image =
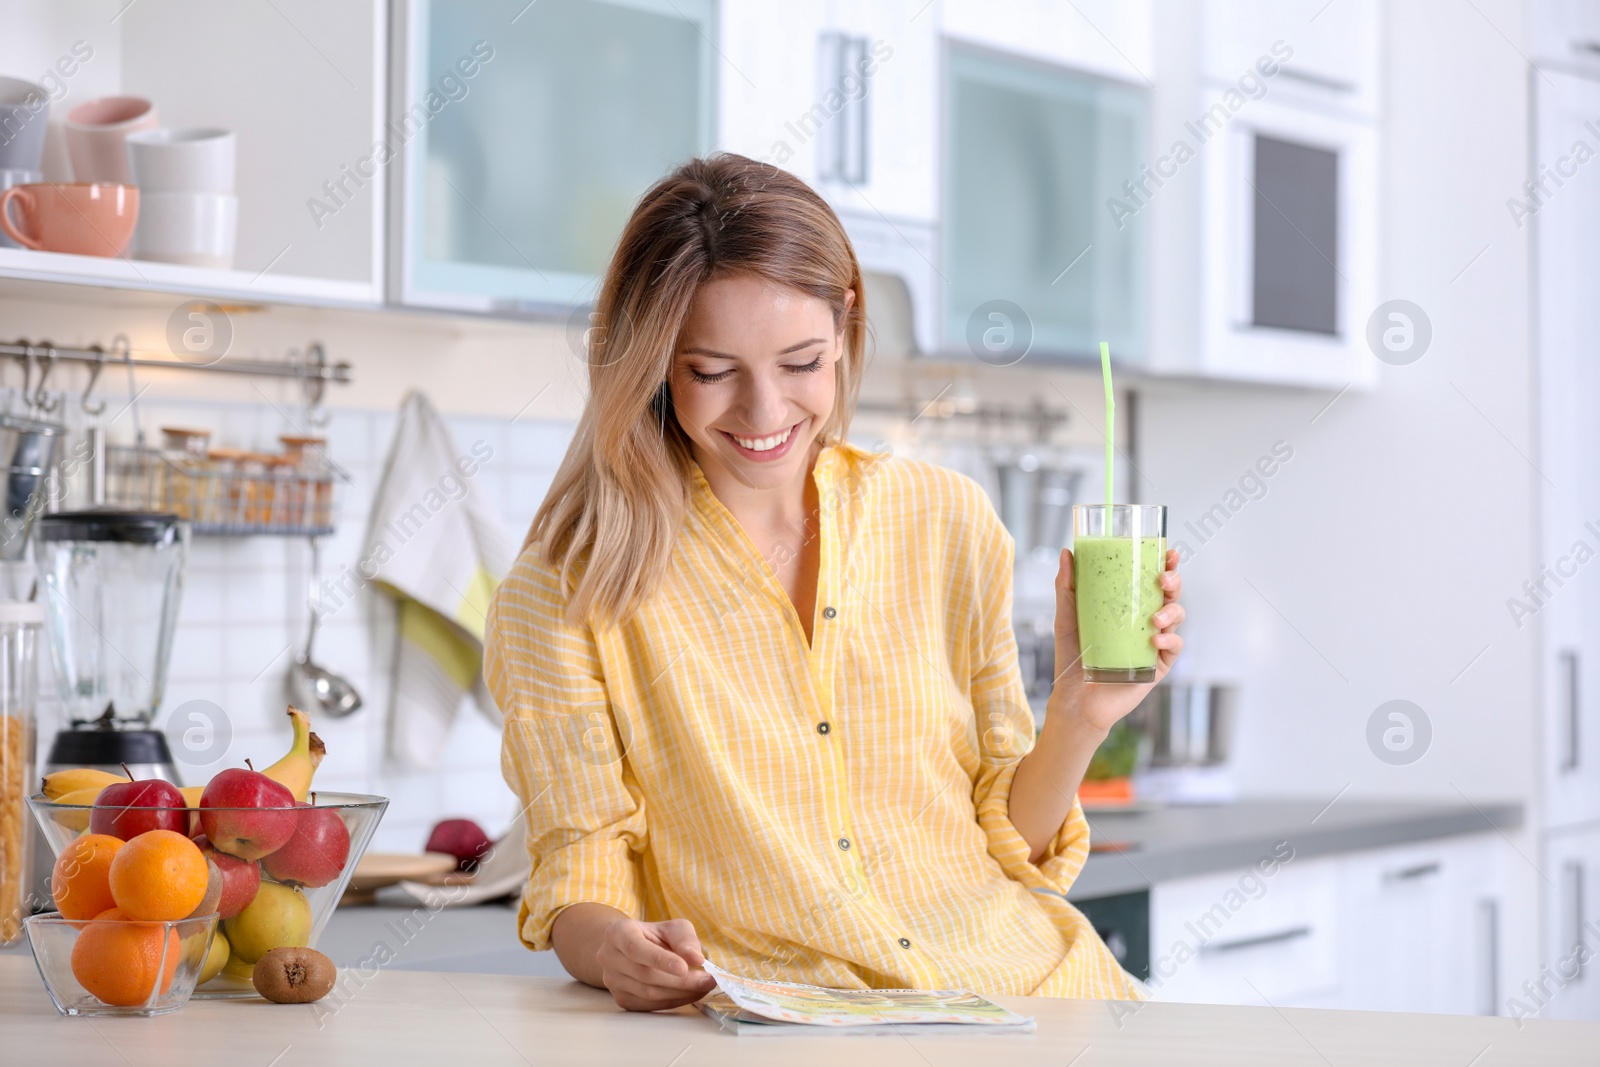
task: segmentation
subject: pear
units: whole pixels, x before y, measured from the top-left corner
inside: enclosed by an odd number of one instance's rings
[[[197,981],[197,985],[206,983],[221,973],[230,959],[230,945],[224,933],[219,927],[214,933],[208,953]]]
[[[308,944],[312,923],[310,903],[299,889],[263,880],[253,900],[236,916],[222,923],[234,957],[252,965],[272,948],[287,946],[303,947]]]

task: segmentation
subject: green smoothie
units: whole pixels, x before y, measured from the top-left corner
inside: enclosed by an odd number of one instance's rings
[[[1135,558],[1135,539],[1128,537],[1080,536],[1074,537],[1074,576],[1080,645],[1086,677],[1091,681],[1152,681],[1159,651],[1151,643],[1151,637],[1158,631],[1150,619],[1165,601],[1158,579],[1164,568],[1166,545],[1164,537],[1139,538]]]

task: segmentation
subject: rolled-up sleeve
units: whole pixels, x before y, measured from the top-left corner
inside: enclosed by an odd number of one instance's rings
[[[979,824],[987,837],[987,849],[1008,876],[1032,890],[1045,890],[1064,895],[1079,873],[1088,854],[1090,829],[1076,797],[1063,823],[1037,862],[1030,862],[1031,848],[1009,819],[1011,785],[1022,757],[1032,748],[1035,737],[1034,721],[1019,667],[1012,619],[1013,541],[986,500],[976,508],[971,559],[975,578],[971,616],[974,669],[969,691],[976,721],[981,766],[974,777],[973,800]]]
[[[531,548],[527,549],[497,591],[487,617],[484,672],[491,691],[506,716],[500,763],[505,780],[520,799],[527,829],[526,843],[533,869],[522,896],[518,922],[520,939],[532,950],[551,948],[550,928],[563,907],[580,902],[598,902],[639,917],[639,862],[648,840],[644,799],[623,754],[593,632],[586,626],[572,626],[563,619],[565,600],[559,580]]]

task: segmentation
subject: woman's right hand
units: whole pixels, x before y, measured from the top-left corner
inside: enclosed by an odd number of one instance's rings
[[[618,918],[607,926],[595,957],[604,984],[620,1007],[632,1011],[656,1011],[693,1003],[715,988],[715,980],[701,968],[705,960],[692,924],[687,919],[673,919],[662,922],[643,922],[629,918]]]

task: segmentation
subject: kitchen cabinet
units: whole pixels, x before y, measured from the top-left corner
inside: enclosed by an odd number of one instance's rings
[[[374,161],[374,146],[386,138],[383,112],[387,5],[380,0],[356,0],[331,6],[307,0],[221,7],[203,0],[168,0],[159,4],[128,4],[123,0],[20,0],[8,6],[3,73],[36,80],[79,42],[91,55],[64,83],[66,94],[52,104],[51,146],[46,149],[46,179],[69,180],[60,125],[70,107],[101,95],[130,94],[152,99],[164,127],[219,126],[237,132],[238,229],[233,270],[0,248],[0,277],[317,304],[372,305],[382,300],[385,196],[382,165]]]
[[[1493,835],[1475,834],[1335,855],[1290,859],[1265,873],[1258,867],[1157,884],[1151,892],[1150,971],[1159,999],[1195,1002],[1469,1014],[1495,1014],[1499,989],[1499,844]]]
[[[1367,344],[1367,320],[1375,305],[1377,265],[1378,178],[1376,129],[1364,120],[1326,114],[1265,98],[1251,102],[1213,132],[1198,161],[1201,179],[1200,242],[1203,266],[1199,283],[1202,324],[1198,371],[1204,375],[1328,388],[1368,387],[1375,381],[1377,362]]]
[[[831,10],[816,4],[791,4],[784,9],[784,33],[772,33],[772,7],[760,0],[727,0],[719,6],[722,52],[727,61],[718,96],[719,147],[773,163],[807,180],[833,206],[850,236],[863,270],[897,278],[909,291],[914,341],[919,352],[935,351],[942,285],[937,246],[939,97],[940,62],[938,17],[932,10],[920,15],[895,0],[867,0]]]
[[[1019,57],[1143,85],[1158,77],[1154,57],[1154,12],[1151,0],[1080,0],[1064,6],[1026,0],[942,0],[943,32],[948,38]]]
[[[1378,112],[1380,65],[1378,0],[1340,0],[1332,5],[1325,0],[1205,0],[1202,10],[1201,66],[1206,78],[1217,86],[1236,86],[1242,77],[1248,78],[1261,59],[1281,60],[1281,67],[1272,79],[1255,79],[1271,86],[1270,92],[1300,106],[1375,118]]]
[[[1541,864],[1544,923],[1544,970],[1532,983],[1507,990],[1507,996],[1515,997],[1545,1018],[1600,1018],[1600,826],[1548,834],[1545,840]]]
[[[1340,876],[1344,935],[1340,1008],[1495,1015],[1499,1002],[1499,909],[1501,894],[1495,840],[1479,836],[1456,838],[1351,854],[1342,862]]]
[[[1593,75],[1600,74],[1600,6],[1589,0],[1532,0],[1528,7],[1531,56],[1542,68],[1571,71]]]
[[[1146,215],[1117,209],[1123,184],[1137,180],[1148,140],[1148,94],[1135,86],[950,43],[946,61],[942,272],[944,276],[943,346],[996,366],[1055,358],[1098,361],[1098,342],[1107,341],[1118,360],[1137,364],[1145,353]]]
[[[628,215],[641,194],[675,164],[713,148],[717,76],[713,0],[545,0],[522,8],[486,0],[443,3],[414,0],[399,7],[392,58],[391,126],[406,130],[392,218],[395,234],[389,297],[397,303],[478,311],[558,311],[591,301]]]
[[[1280,864],[1269,876],[1252,868],[1158,884],[1151,891],[1151,980],[1160,999],[1196,1003],[1305,1005],[1316,1006],[1338,990],[1340,978],[1341,917],[1338,900],[1340,860],[1336,857],[1319,857]]]
[[[1543,757],[1547,824],[1556,828],[1600,819],[1600,609],[1600,577],[1580,565],[1600,548],[1594,503],[1600,496],[1600,471],[1591,458],[1600,452],[1600,425],[1592,415],[1600,393],[1600,370],[1592,356],[1594,338],[1600,334],[1600,307],[1582,281],[1600,273],[1600,172],[1573,159],[1574,144],[1594,142],[1587,125],[1600,115],[1600,81],[1555,69],[1531,80],[1534,97],[1534,168],[1557,175],[1562,184],[1522,200],[1522,224],[1533,231],[1536,262],[1538,461],[1546,480],[1540,483],[1540,573],[1510,602],[1517,628],[1542,627]]]

